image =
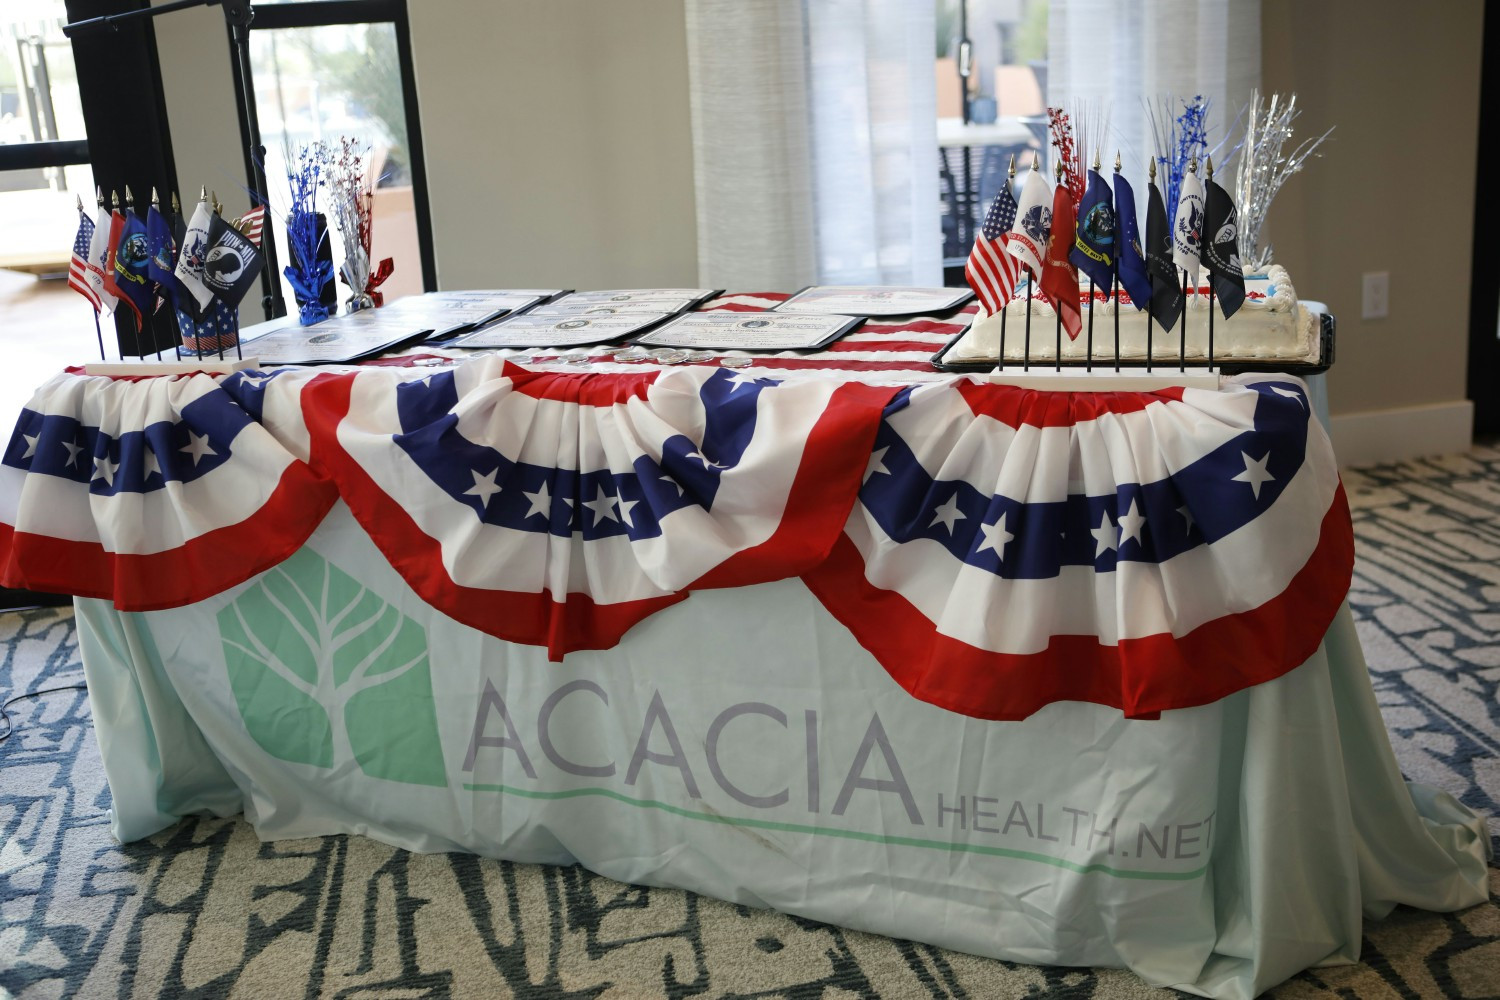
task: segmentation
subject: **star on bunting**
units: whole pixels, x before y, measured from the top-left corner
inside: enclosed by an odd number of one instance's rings
[[[1189,508],[1185,505],[1176,508],[1176,512],[1180,514],[1185,520],[1185,535],[1190,534],[1196,522]]]
[[[102,477],[111,489],[113,485],[113,476],[119,467],[119,463],[110,461],[107,456],[94,458],[95,472],[91,479]]]
[[[696,450],[683,456],[688,459],[697,459],[702,463],[705,469],[712,468],[722,469],[724,467],[714,462],[703,454],[700,450]]]
[[[584,502],[584,506],[593,511],[596,527],[606,519],[619,521],[615,509],[618,502],[616,497],[609,495],[600,483],[598,487],[598,493],[595,500]]]
[[[529,506],[524,518],[539,515],[550,520],[550,513],[551,501],[548,483],[544,480],[536,492],[523,491],[523,495],[527,498]]]
[[[1121,546],[1127,541],[1134,540],[1141,545],[1141,533],[1147,519],[1138,513],[1137,502],[1132,499],[1129,511],[1120,517],[1119,524],[1121,531],[1119,542]]]
[[[675,487],[679,498],[684,495],[684,488],[673,476],[667,475],[659,476],[660,481],[665,481]]]
[[[995,524],[981,523],[979,527],[984,536],[984,541],[976,548],[976,553],[991,550],[995,551],[999,560],[1003,561],[1005,547],[1016,536],[1005,528],[1008,513],[1002,513]]]
[[[736,372],[728,378],[731,394],[743,385],[757,385],[761,384],[761,379],[746,372]]]
[[[27,446],[22,458],[30,458],[34,456],[39,435],[31,435],[21,434],[26,442]]]
[[[485,476],[481,477],[477,470],[471,470],[471,474],[474,480],[474,486],[465,491],[464,495],[474,495],[480,497],[481,509],[486,509],[492,496],[503,489],[495,482],[499,471],[498,467]]]
[[[629,500],[620,500],[619,503],[620,514],[626,526],[632,528],[634,527],[633,521],[631,517],[631,509],[641,501]]]
[[[1108,511],[1101,513],[1101,522],[1099,526],[1090,530],[1096,542],[1096,560],[1107,551],[1118,549],[1118,527],[1109,521]]]
[[[59,442],[69,451],[69,456],[65,464],[70,467],[74,467],[79,453],[83,447],[72,440]]]
[[[1306,409],[1306,403],[1302,394],[1293,390],[1286,389],[1273,385],[1271,387],[1272,391],[1284,397],[1296,399],[1303,408]]]
[[[158,458],[153,449],[147,446],[144,452],[143,473],[143,480],[147,479],[154,473],[162,475]]]
[[[934,516],[928,527],[942,523],[951,536],[956,520],[965,519],[966,515],[959,510],[957,500],[957,493],[955,492],[947,503],[934,509]]]
[[[1232,478],[1232,481],[1246,482],[1251,485],[1254,497],[1257,501],[1261,487],[1264,482],[1275,481],[1275,477],[1267,471],[1266,465],[1269,459],[1269,451],[1259,460],[1251,459],[1248,453],[1242,452],[1242,457],[1245,463],[1245,470]]]
[[[876,450],[872,453],[866,468],[863,481],[868,481],[874,474],[890,474],[890,470],[883,464],[883,459],[890,447],[886,446]]]
[[[190,443],[178,450],[192,455],[195,468],[203,456],[215,456],[219,454],[209,446],[209,438],[208,434],[200,435],[188,431]]]

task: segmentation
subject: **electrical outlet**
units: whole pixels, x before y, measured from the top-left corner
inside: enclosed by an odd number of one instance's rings
[[[1382,319],[1388,316],[1389,271],[1363,273],[1362,319]]]

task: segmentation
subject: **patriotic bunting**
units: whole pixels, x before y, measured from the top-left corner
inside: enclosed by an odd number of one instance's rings
[[[617,643],[626,630],[696,589],[745,585],[799,576],[902,686],[920,698],[972,717],[1021,718],[1056,700],[1098,701],[1136,717],[1209,701],[1288,671],[1311,655],[1346,592],[1352,566],[1351,528],[1330,448],[1299,381],[1281,376],[1242,376],[1221,392],[1039,393],[958,377],[905,388],[781,372],[700,367],[614,374],[547,373],[482,358],[441,372],[372,367],[342,374],[298,369],[130,381],[62,374],[41,388],[24,411],[0,463],[0,583],[109,599],[131,611],[201,602],[275,565],[300,547],[338,498],[416,593],[460,622],[510,641],[545,646],[553,658]]]

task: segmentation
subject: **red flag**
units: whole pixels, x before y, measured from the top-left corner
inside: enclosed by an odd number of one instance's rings
[[[110,232],[103,279],[105,290],[116,296],[126,304],[135,318],[138,329],[142,322],[142,317],[139,310],[126,293],[119,288],[115,281],[116,251],[125,226],[124,214],[117,208],[111,214]]]
[[[1076,339],[1082,328],[1077,270],[1068,259],[1076,237],[1076,220],[1074,203],[1066,185],[1058,184],[1054,191],[1050,237],[1040,284],[1041,289],[1058,313],[1070,338]]]

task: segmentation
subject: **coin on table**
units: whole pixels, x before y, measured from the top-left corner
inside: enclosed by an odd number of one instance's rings
[[[714,351],[706,350],[695,350],[687,352],[686,360],[691,363],[701,363],[713,360],[717,356]]]
[[[665,365],[672,365],[681,364],[689,358],[687,352],[681,350],[669,348],[663,348],[650,352],[649,357],[658,363]]]
[[[753,363],[753,359],[749,357],[720,357],[719,362],[720,367],[739,368],[744,368],[748,367]]]
[[[635,361],[647,358],[649,355],[646,349],[637,345],[630,345],[615,352],[613,357],[618,361]]]

